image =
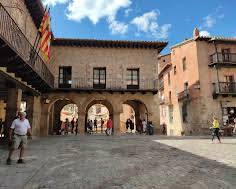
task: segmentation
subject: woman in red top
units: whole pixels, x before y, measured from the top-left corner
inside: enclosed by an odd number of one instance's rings
[[[112,133],[112,129],[113,125],[111,117],[109,117],[109,120],[107,122],[107,133],[106,131],[107,135],[111,135]]]

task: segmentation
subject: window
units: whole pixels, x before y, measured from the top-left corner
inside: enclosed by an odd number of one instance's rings
[[[186,69],[186,58],[185,56],[182,60],[183,70],[184,72]]]
[[[127,89],[139,89],[139,69],[127,69]]]
[[[226,75],[225,78],[225,82],[229,83],[233,83],[234,81],[234,76],[232,75]]]
[[[171,83],[170,76],[170,71],[168,74],[168,85],[172,84]]]
[[[225,82],[226,82],[224,87],[224,91],[227,92],[234,92],[235,85],[234,82],[234,76],[232,75],[226,75],[225,78]]]
[[[106,68],[94,68],[93,71],[93,88],[98,89],[105,89],[106,87]]]
[[[223,61],[228,62],[230,61],[230,49],[222,49],[222,55]]]
[[[176,66],[174,66],[174,75],[176,75],[177,71],[176,70]]]
[[[59,88],[71,88],[72,80],[72,67],[70,66],[62,66],[64,67],[59,67]]]
[[[187,114],[188,116],[187,111],[187,103],[183,103],[182,108],[182,116],[183,122],[187,122]]]

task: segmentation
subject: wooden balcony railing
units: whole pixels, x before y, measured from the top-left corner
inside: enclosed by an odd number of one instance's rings
[[[93,78],[89,78],[83,77],[79,78],[75,77],[77,78],[72,78],[72,80],[67,82],[65,82],[65,88],[77,89],[86,90],[98,89],[107,90],[148,90],[157,91],[158,89],[158,81],[152,79],[140,80],[138,87],[138,88],[133,89],[129,89],[127,88],[127,84],[125,79],[107,78],[106,79],[106,84],[101,84],[105,87],[101,88],[94,87]],[[57,77],[55,80],[55,84],[56,88],[64,88],[59,86],[64,86],[58,83],[59,79]]]
[[[36,54],[35,61],[33,62],[30,55],[33,52],[35,52],[35,50],[31,44],[18,26],[16,22],[14,20],[1,3],[0,4],[0,38],[19,56],[20,56],[23,61],[29,65],[34,72],[38,74],[41,79],[47,83],[50,87],[54,87],[54,77],[45,64],[45,63],[42,59],[38,54]]]
[[[214,93],[217,94],[236,94],[236,82],[220,82],[218,83],[213,83],[214,89]]]
[[[236,53],[225,53],[227,54],[220,53],[216,53],[210,56],[210,64],[235,64],[236,66]]]

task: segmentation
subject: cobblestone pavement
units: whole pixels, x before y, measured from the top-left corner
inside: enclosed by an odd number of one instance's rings
[[[50,137],[31,141],[26,159],[26,164],[20,165],[16,164],[16,158],[11,166],[5,165],[6,155],[7,151],[1,147],[0,152],[0,189],[47,189],[51,188],[60,189],[71,189],[75,188],[84,189],[167,189],[236,189],[236,139],[225,139],[223,144],[211,144],[207,139],[187,138],[183,139],[153,136],[124,136],[120,137],[90,136],[60,136],[58,137]]]

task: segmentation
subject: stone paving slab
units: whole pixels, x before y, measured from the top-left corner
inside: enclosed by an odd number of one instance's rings
[[[193,139],[189,138],[185,140],[163,138],[161,141],[159,136],[124,136],[120,137],[92,136],[61,136],[57,137],[49,137],[31,141],[26,159],[27,164],[21,165],[14,164],[10,166],[5,165],[7,150],[0,148],[0,189],[6,188],[11,189],[65,189],[119,189],[189,189],[236,189],[236,169],[234,163],[230,164],[230,161],[234,162],[235,144],[235,139],[228,139],[228,146],[226,143],[220,147],[221,152],[221,156],[213,156],[217,151],[212,151],[212,144],[204,144],[208,141],[204,139]],[[227,165],[217,159],[227,156]],[[184,148],[184,146],[194,146],[193,151]],[[207,151],[211,151],[212,155],[205,155]],[[234,153],[230,154],[231,149]]]
[[[220,145],[217,140],[212,143],[213,142],[209,139],[203,140],[196,139],[192,139],[166,140],[154,140],[157,142],[188,152],[198,155],[205,158],[220,162],[233,167],[236,168],[236,138],[225,138]]]

